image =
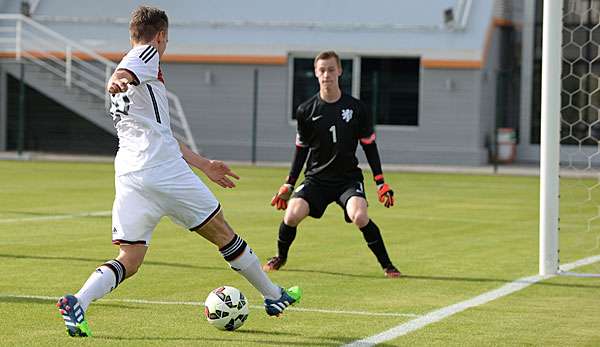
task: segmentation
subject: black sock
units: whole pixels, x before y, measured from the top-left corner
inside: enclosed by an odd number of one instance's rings
[[[278,246],[278,256],[284,259],[287,259],[289,249],[295,238],[297,229],[294,227],[289,226],[282,222],[279,227]]]
[[[387,252],[379,229],[375,223],[370,219],[368,224],[360,229],[366,242],[368,246],[374,254],[380,264],[384,269],[392,265]]]

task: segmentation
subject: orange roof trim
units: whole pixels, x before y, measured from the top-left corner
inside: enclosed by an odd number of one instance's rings
[[[248,64],[271,65],[283,65],[287,64],[287,56],[267,56],[245,55],[195,55],[173,54],[165,54],[161,61],[168,62],[195,63],[210,63],[233,64]]]
[[[195,55],[173,54],[166,54],[162,57],[161,62],[190,63],[234,64],[276,65],[283,65],[287,64],[287,56],[269,56],[247,55]],[[65,52],[51,52],[27,51],[28,54],[37,58],[42,58],[51,56],[61,59],[65,58]],[[103,52],[99,52],[100,55],[110,60],[118,62],[123,58],[124,53]],[[74,57],[84,60],[91,60],[90,56],[81,52],[73,52]],[[0,52],[0,58],[15,58],[15,52]]]
[[[193,55],[165,54],[161,60],[163,62],[188,63],[236,64],[276,65],[286,65],[288,60],[287,56],[267,56],[225,55]],[[424,68],[435,69],[481,69],[483,64],[480,60],[452,60],[422,59],[421,63]],[[44,52],[28,51],[29,55],[39,58],[51,56],[61,59],[65,58],[65,52]],[[99,54],[110,60],[115,61],[121,60],[124,55],[120,53],[104,52]],[[81,52],[74,52],[73,55],[82,60],[90,60],[89,55]],[[15,58],[15,52],[0,52],[0,58]]]
[[[442,60],[426,59],[422,59],[421,63],[424,68],[435,69],[481,69],[483,65],[482,61],[476,60]]]
[[[493,25],[497,27],[508,27],[515,26],[515,24],[512,20],[501,18],[496,17],[494,18],[493,19]]]
[[[283,65],[287,64],[287,56],[270,56],[248,55],[205,55],[183,54],[172,54],[167,53],[161,58],[161,62],[193,63],[203,63],[226,64],[246,64],[269,65]],[[99,54],[108,59],[115,61],[120,61],[124,55],[120,53],[102,52]]]

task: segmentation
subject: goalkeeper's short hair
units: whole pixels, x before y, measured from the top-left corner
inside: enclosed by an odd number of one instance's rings
[[[335,58],[336,61],[339,68],[341,68],[341,61],[338,55],[335,51],[323,51],[316,56],[314,62],[314,66],[316,66],[318,60],[326,60],[331,58]]]

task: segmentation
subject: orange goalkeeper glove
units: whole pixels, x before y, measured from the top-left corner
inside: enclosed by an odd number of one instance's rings
[[[380,185],[379,184],[377,194],[378,192],[378,198],[381,203],[383,203],[386,208],[388,208],[394,205],[394,196],[393,198],[394,193],[387,183],[384,183]]]
[[[280,187],[278,191],[272,199],[271,202],[271,206],[275,206],[277,210],[285,210],[287,207],[287,202],[290,198],[293,191],[293,185],[286,183]]]

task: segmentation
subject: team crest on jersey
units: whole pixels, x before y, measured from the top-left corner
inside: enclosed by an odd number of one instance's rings
[[[343,109],[342,112],[342,118],[347,122],[349,122],[352,118],[353,114],[353,110],[351,109]]]

